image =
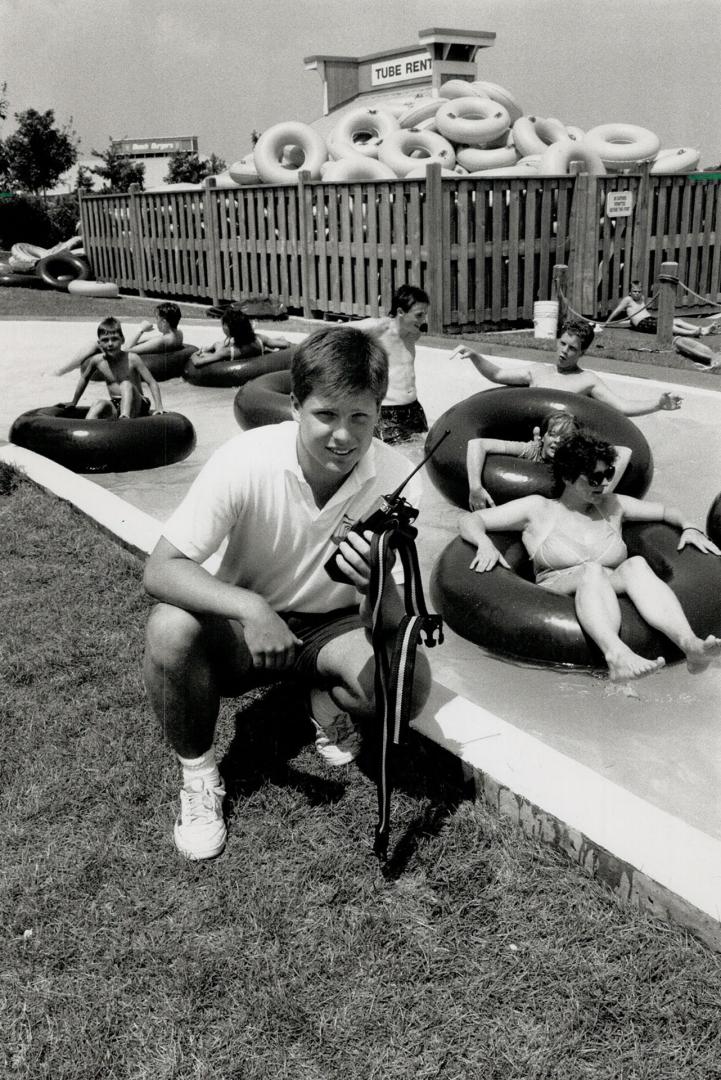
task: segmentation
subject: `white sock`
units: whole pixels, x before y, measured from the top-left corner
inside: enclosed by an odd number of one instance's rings
[[[199,757],[195,758],[183,758],[181,755],[177,755],[183,769],[183,782],[186,786],[190,781],[201,779],[205,780],[212,786],[220,786],[221,782],[216,760],[215,750],[212,746],[209,750]]]

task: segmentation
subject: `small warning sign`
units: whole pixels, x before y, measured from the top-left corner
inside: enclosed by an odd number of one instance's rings
[[[633,193],[629,191],[608,192],[606,199],[606,215],[611,218],[622,217],[627,217],[631,215],[633,208]]]

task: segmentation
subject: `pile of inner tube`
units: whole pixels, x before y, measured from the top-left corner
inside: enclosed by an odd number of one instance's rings
[[[451,432],[430,460],[427,467],[430,477],[442,493],[456,505],[467,508],[469,491],[466,467],[466,453],[468,440],[480,437],[517,441],[530,441],[535,426],[541,426],[545,417],[555,412],[572,413],[587,432],[614,445],[627,446],[631,451],[630,461],[617,488],[618,493],[641,497],[649,488],[653,473],[652,455],[647,441],[635,424],[617,410],[583,395],[544,388],[524,388],[500,387],[482,391],[450,408],[433,425],[427,437],[426,448],[430,448],[447,428]],[[552,498],[555,484],[548,464],[493,453],[486,460],[482,482],[498,505],[533,492]]]
[[[86,419],[88,408],[72,407],[61,404],[34,409],[19,416],[12,425],[9,437],[12,443],[40,454],[77,473],[121,472],[154,468],[184,460],[193,451],[196,441],[195,429],[189,419],[178,413],[171,412],[126,420],[106,419]]]
[[[216,361],[196,367],[191,358],[186,362],[182,375],[185,380],[195,386],[212,387],[237,387],[268,373],[289,370],[295,349],[292,345],[287,349],[271,350],[244,358]]]
[[[533,663],[596,668],[605,668],[604,658],[596,646],[584,633],[576,617],[573,598],[553,593],[534,584],[530,561],[517,533],[493,533],[493,542],[504,554],[512,569],[497,565],[490,571],[478,573],[469,568],[476,549],[460,537],[452,541],[441,554],[433,570],[430,587],[432,603],[453,631],[491,652]],[[721,559],[713,558],[690,546],[678,551],[680,530],[663,523],[628,523],[622,531],[630,555],[642,555],[674,591],[699,637],[721,632]],[[627,598],[621,595],[622,625],[620,637],[632,650],[648,659],[663,655],[669,662],[681,659],[681,652],[663,635],[649,626]]]
[[[427,90],[410,97],[384,101],[380,108],[359,103],[343,111],[325,140],[314,126],[287,120],[265,129],[253,151],[227,169],[234,185],[295,183],[301,171],[324,183],[376,181],[422,177],[429,162],[440,162],[443,174],[527,179],[539,175],[568,175],[576,162],[589,174],[600,175],[637,169],[648,162],[654,174],[689,173],[699,166],[700,151],[685,147],[662,149],[658,135],[642,126],[625,122],[601,123],[586,131],[556,118],[525,113],[511,92],[488,80],[450,79],[442,83],[435,98]]]

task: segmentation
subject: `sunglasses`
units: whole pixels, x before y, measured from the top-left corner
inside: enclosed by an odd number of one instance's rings
[[[615,466],[609,466],[604,470],[594,472],[585,476],[591,486],[597,486],[604,482],[610,481],[613,477],[615,473]]]

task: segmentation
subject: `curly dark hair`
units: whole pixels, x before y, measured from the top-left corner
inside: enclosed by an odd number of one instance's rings
[[[563,332],[577,336],[580,342],[582,351],[587,351],[594,339],[595,333],[593,326],[585,320],[570,318],[564,323]]]
[[[250,345],[254,342],[255,332],[251,320],[239,307],[232,305],[226,308],[221,317],[221,324],[228,337],[232,339],[234,345],[239,348]]]
[[[580,475],[589,476],[595,472],[599,460],[610,466],[615,464],[617,453],[615,447],[606,441],[597,439],[585,434],[578,433],[564,440],[559,444],[551,464],[555,480],[560,487],[567,482],[573,483]]]

